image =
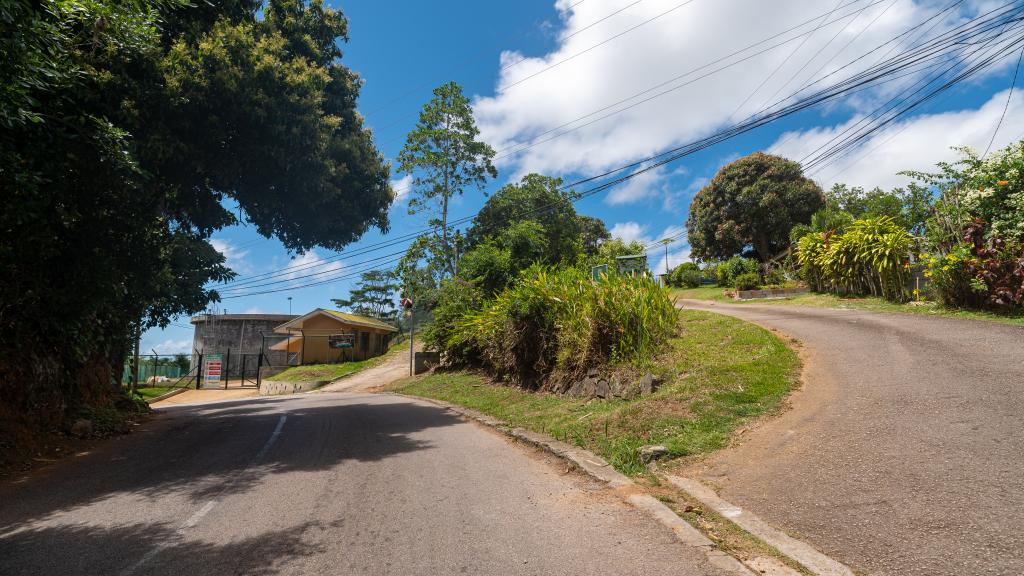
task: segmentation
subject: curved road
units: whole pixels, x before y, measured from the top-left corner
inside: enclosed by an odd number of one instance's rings
[[[682,307],[732,315],[782,332],[805,345],[805,386],[792,397],[792,410],[744,434],[739,445],[719,453],[689,471],[717,489],[724,498],[748,509],[861,572],[878,575],[1024,575],[1024,327],[980,321],[779,305],[726,305],[683,300]]]
[[[216,574],[377,575],[623,575],[640,574],[717,575],[700,551],[680,544],[672,533],[594,483],[485,428],[461,420],[435,406],[391,395],[322,393],[167,408],[133,434],[106,442],[93,452],[43,469],[24,481],[0,485],[0,572],[4,575],[212,575]]]

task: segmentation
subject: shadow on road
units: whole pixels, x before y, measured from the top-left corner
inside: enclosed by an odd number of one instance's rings
[[[351,398],[340,401],[337,396],[320,395],[290,399],[226,402],[213,405],[176,408],[132,435],[112,440],[84,458],[67,460],[25,481],[0,486],[0,550],[10,548],[4,533],[57,518],[103,516],[102,509],[113,507],[116,500],[136,501],[140,498],[154,505],[163,499],[185,498],[194,503],[224,492],[238,493],[252,490],[271,475],[328,470],[350,461],[368,462],[381,460],[395,455],[432,448],[430,443],[414,436],[421,431],[458,424],[461,420],[440,408],[403,401]],[[288,417],[273,445],[266,449],[270,436],[284,414]]]

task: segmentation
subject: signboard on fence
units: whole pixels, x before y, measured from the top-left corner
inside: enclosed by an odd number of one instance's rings
[[[328,344],[330,348],[335,349],[353,348],[355,340],[355,333],[349,333],[345,334],[329,335]]]
[[[204,370],[203,368],[204,380],[207,383],[218,383],[222,380],[223,364],[223,354],[206,354],[204,357]]]

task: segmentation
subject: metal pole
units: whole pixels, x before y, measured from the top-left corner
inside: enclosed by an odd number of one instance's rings
[[[131,394],[133,398],[136,395],[138,386],[138,380],[140,368],[140,356],[139,351],[141,335],[141,325],[137,325],[135,332],[136,340],[135,338],[134,348],[133,369],[131,381]]]
[[[203,364],[203,359],[204,353],[200,352],[198,356],[198,364],[196,372],[196,390],[200,389],[201,384],[201,380],[203,373],[204,369]]]
[[[231,358],[230,346],[227,350],[226,360],[224,366],[223,372],[224,380],[224,384],[223,388],[226,389],[228,388],[228,380],[230,377],[230,356]]]

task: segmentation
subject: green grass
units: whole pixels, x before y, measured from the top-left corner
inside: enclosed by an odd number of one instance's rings
[[[680,311],[680,335],[670,340],[667,350],[654,361],[654,371],[666,381],[655,394],[634,400],[583,400],[552,394],[529,392],[516,388],[490,384],[483,376],[466,373],[436,373],[400,383],[397,391],[456,403],[495,416],[511,424],[544,433],[587,448],[601,455],[620,471],[635,475],[646,471],[638,456],[638,449],[645,444],[665,444],[671,458],[703,454],[727,445],[732,432],[744,422],[775,409],[797,380],[799,361],[795,352],[769,331],[734,318],[697,311]]]
[[[174,389],[173,387],[139,387],[137,390],[137,394],[142,397],[142,399],[147,401],[166,393]]]
[[[273,376],[267,378],[267,380],[278,381],[303,382],[316,381],[332,381],[380,364],[383,360],[395,354],[409,351],[405,346],[394,346],[380,356],[375,357],[360,361],[347,362],[331,364],[316,364],[296,366],[287,369]]]
[[[946,308],[934,302],[910,303],[905,304],[893,303],[877,297],[842,297],[831,294],[810,293],[781,298],[742,300],[736,300],[725,296],[723,287],[701,287],[694,289],[675,289],[671,291],[673,297],[742,304],[780,304],[827,308],[840,308],[880,312],[912,314],[984,320],[1024,326],[1024,315],[1002,315],[985,311]]]

